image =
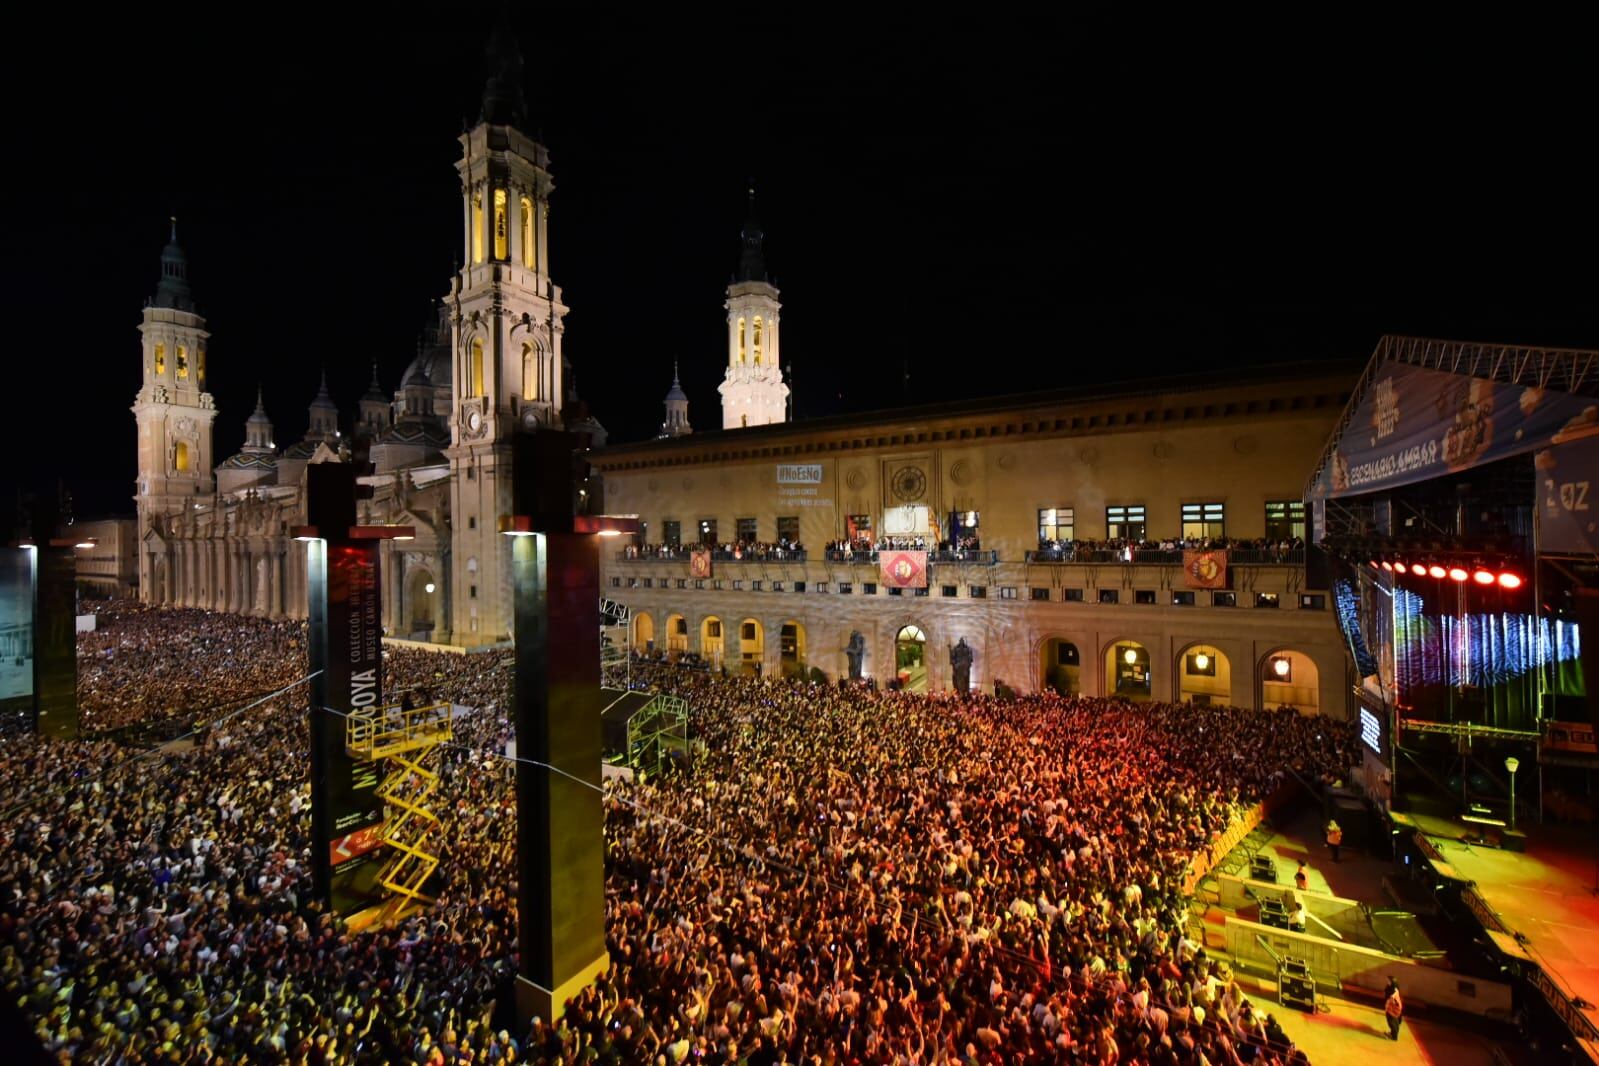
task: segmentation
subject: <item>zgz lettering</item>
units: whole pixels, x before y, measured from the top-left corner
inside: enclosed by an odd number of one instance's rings
[[[1587,498],[1590,485],[1588,481],[1561,483],[1558,488],[1560,501],[1562,508],[1568,511],[1584,511],[1588,510]]]

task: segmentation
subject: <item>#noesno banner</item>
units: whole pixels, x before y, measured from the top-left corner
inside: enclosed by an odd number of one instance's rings
[[[373,713],[381,707],[381,615],[379,595],[377,542],[329,545],[328,604],[329,656],[328,696],[332,709],[345,714]],[[382,776],[376,763],[351,757],[340,742],[331,763],[331,840],[324,843],[330,848],[334,867],[376,847],[376,835],[361,832],[383,821],[383,805],[376,792]]]

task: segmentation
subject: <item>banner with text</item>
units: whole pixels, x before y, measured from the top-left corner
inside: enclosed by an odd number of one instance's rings
[[[823,491],[825,470],[822,464],[778,464],[776,468],[777,502],[781,514],[783,508],[831,507],[834,501]]]
[[[328,544],[328,701],[332,710],[353,715],[378,713],[382,708],[381,618],[378,541]],[[344,729],[332,730],[334,750],[325,753],[331,770],[329,784],[329,838],[320,844],[330,850],[335,906],[342,914],[361,905],[365,890],[376,869],[363,869],[378,859],[385,805],[377,793],[382,777],[380,763],[351,756],[343,743]]]
[[[927,588],[927,555],[926,551],[901,550],[882,551],[879,556],[880,562],[881,584],[891,588]]]
[[[1224,550],[1184,550],[1183,555],[1183,566],[1186,588],[1223,589],[1228,586],[1228,552]]]
[[[33,548],[0,548],[0,713],[8,716],[13,713],[31,716],[34,690],[34,663]]]
[[[1585,555],[1599,552],[1599,499],[1595,499],[1594,482],[1599,480],[1599,435],[1591,435],[1538,451],[1534,461],[1540,503],[1539,551],[1548,553]]]
[[[1588,398],[1401,364],[1380,366],[1372,383],[1339,438],[1337,448],[1313,489],[1313,495],[1322,498],[1354,495],[1405,485],[1460,471],[1504,458],[1599,434],[1599,406]]]

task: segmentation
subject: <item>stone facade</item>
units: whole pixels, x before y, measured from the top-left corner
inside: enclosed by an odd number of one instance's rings
[[[1326,590],[1308,587],[1303,555],[1235,551],[1226,596],[1187,586],[1179,556],[1066,562],[1039,552],[1040,522],[1068,520],[1072,539],[1097,541],[1113,534],[1108,524],[1141,507],[1148,539],[1179,538],[1186,516],[1219,504],[1227,538],[1303,537],[1302,486],[1352,386],[1352,377],[1282,372],[1227,386],[1129,389],[1033,396],[713,433],[606,448],[593,459],[605,482],[607,512],[640,516],[647,545],[660,545],[670,527],[686,545],[705,522],[714,522],[720,542],[733,542],[739,519],[754,519],[755,541],[770,543],[797,528],[805,558],[750,551],[738,560],[714,559],[710,578],[693,578],[687,556],[630,558],[627,551],[607,553],[602,574],[606,594],[633,608],[635,645],[698,653],[738,670],[746,652],[767,674],[814,666],[832,679],[847,673],[845,649],[857,630],[866,642],[864,672],[882,682],[899,674],[898,637],[910,627],[921,632],[928,687],[949,687],[949,649],[963,636],[974,650],[973,684],[1031,691],[1052,683],[1087,693],[1114,692],[1120,680],[1116,659],[1132,648],[1154,698],[1195,697],[1244,706],[1289,705],[1341,714],[1347,709],[1345,653]],[[922,505],[947,538],[950,523],[975,522],[981,548],[931,563],[926,594],[884,587],[876,561],[830,557],[826,545],[863,521],[879,534],[888,511]],[[744,648],[745,621],[755,622],[753,644]],[[1188,662],[1203,653],[1206,671]]]

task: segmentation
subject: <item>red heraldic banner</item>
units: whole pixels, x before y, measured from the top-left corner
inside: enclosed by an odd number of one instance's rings
[[[1228,552],[1224,550],[1184,550],[1183,555],[1183,566],[1186,588],[1222,589],[1228,587]]]
[[[926,588],[928,583],[927,566],[927,553],[923,551],[901,550],[890,550],[879,553],[881,581],[886,587],[913,588]]]
[[[711,553],[707,550],[695,550],[690,553],[690,571],[691,577],[698,579],[710,578],[712,572]]]

